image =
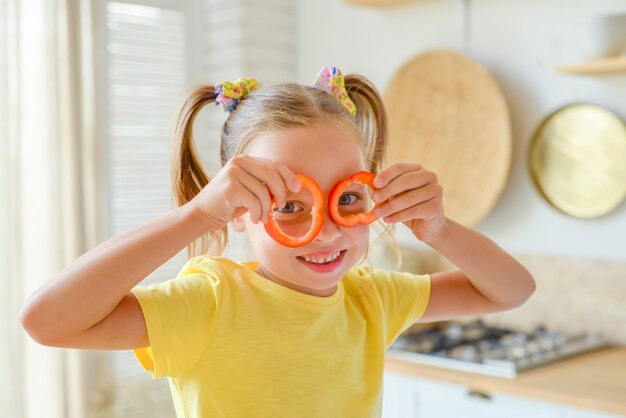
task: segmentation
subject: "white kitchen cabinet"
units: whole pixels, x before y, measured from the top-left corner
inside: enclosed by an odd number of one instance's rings
[[[511,418],[617,418],[617,415],[607,414],[554,403],[550,403],[532,399],[494,393],[484,393],[473,391],[469,388],[462,385],[455,384],[394,373],[386,372],[384,378],[382,418],[500,418],[504,417]]]
[[[526,418],[530,417],[537,418],[562,418],[558,405],[494,393],[483,393],[474,391],[461,385],[419,379],[418,402],[420,406],[420,412],[417,416],[421,418],[456,418],[460,417],[473,418]]]
[[[382,418],[410,418],[419,416],[419,412],[416,401],[419,397],[419,380],[410,376],[393,373],[384,373],[383,391]]]
[[[591,410],[575,408],[571,407],[566,407],[565,414],[562,418],[624,418],[624,415],[618,415],[606,413],[599,412]]]

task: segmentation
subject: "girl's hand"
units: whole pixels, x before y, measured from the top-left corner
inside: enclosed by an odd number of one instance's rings
[[[372,197],[375,202],[384,202],[374,212],[387,223],[402,222],[411,229],[414,235],[422,241],[427,242],[434,240],[442,229],[445,219],[442,196],[443,191],[441,186],[438,182],[435,173],[427,170],[418,165],[409,163],[399,163],[391,166],[379,173],[374,180],[374,186],[378,189],[373,193]]]
[[[284,207],[287,189],[297,193],[301,187],[293,172],[284,165],[268,159],[241,154],[232,158],[216,175],[190,202],[201,216],[205,224],[212,230],[220,229],[228,224],[232,219],[249,212],[252,222],[256,224],[260,221],[264,224],[269,219],[271,204],[271,192],[278,207]]]

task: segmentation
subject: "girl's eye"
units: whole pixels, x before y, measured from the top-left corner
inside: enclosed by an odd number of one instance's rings
[[[350,205],[355,203],[358,199],[358,195],[351,193],[347,193],[340,196],[339,200],[339,204],[342,205]]]
[[[281,208],[276,207],[274,210],[281,213],[293,213],[297,212],[299,207],[299,210],[303,210],[301,206],[294,202],[287,202],[285,206]]]

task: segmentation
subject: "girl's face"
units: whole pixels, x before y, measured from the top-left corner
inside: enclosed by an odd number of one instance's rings
[[[258,258],[259,266],[256,272],[268,279],[290,288],[306,293],[319,296],[329,296],[335,292],[337,284],[349,269],[360,261],[366,250],[369,239],[369,225],[360,224],[351,228],[340,227],[331,219],[325,204],[323,227],[315,239],[303,247],[291,248],[281,245],[268,235],[262,223],[253,224],[248,213],[244,215],[245,228],[248,233],[253,250]],[[250,146],[248,154],[273,160],[284,164],[296,174],[304,174],[316,181],[322,190],[326,203],[333,186],[358,171],[365,170],[363,156],[355,140],[332,124],[309,127],[298,127],[275,134],[263,134],[254,139]],[[293,235],[301,235],[309,229],[306,220],[310,206],[310,194],[303,188],[298,194],[288,191],[286,207],[280,212],[275,212],[275,218],[284,231]],[[344,193],[340,203],[345,211],[367,210],[368,200],[366,186],[353,184]],[[338,260],[326,265],[316,264],[310,261],[321,261],[339,252]]]

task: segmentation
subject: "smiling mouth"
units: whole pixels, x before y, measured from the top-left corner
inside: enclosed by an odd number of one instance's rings
[[[338,251],[337,252],[326,257],[320,257],[298,256],[297,259],[307,267],[312,270],[316,272],[329,272],[333,271],[340,266],[345,255],[347,251],[346,249]]]
[[[340,255],[342,250],[336,250],[335,252],[327,254],[326,256],[313,255],[309,255],[299,256],[299,258],[303,259],[308,262],[312,262],[318,264],[323,264],[331,262],[337,259]]]

